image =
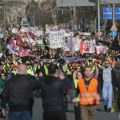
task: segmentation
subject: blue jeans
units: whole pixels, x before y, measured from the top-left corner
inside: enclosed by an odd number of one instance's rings
[[[8,120],[32,120],[32,117],[31,112],[27,111],[21,111],[17,112],[9,112],[8,116]]]
[[[102,94],[103,96],[103,102],[105,106],[106,104],[108,109],[111,108],[112,108],[112,98],[113,88],[112,83],[104,83],[103,86]]]

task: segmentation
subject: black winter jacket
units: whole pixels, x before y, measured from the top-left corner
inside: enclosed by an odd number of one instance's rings
[[[30,110],[32,109],[33,101],[33,91],[39,87],[38,84],[38,83],[35,77],[31,76],[23,75],[17,75],[15,76],[9,80],[8,81],[6,84],[4,89],[1,95],[2,97],[2,107],[5,108],[6,104],[7,102],[8,104],[11,112],[12,111],[21,111]]]
[[[40,86],[41,86],[42,94],[43,107],[44,111],[64,111],[64,96],[66,89],[67,85],[66,87],[66,84],[64,80],[61,80],[52,76],[46,76],[46,78],[45,79],[41,81]]]
[[[113,87],[116,87],[117,82],[116,84],[117,80],[117,76],[116,73],[114,69],[111,70],[112,83]],[[103,80],[104,82],[103,77],[103,69],[101,69],[98,76],[98,79],[101,86],[102,89],[103,87]]]

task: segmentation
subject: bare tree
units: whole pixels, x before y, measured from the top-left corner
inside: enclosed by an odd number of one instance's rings
[[[14,24],[18,24],[18,18],[21,18],[19,17],[24,18],[22,17],[26,16],[26,7],[30,0],[23,0],[19,1],[21,0],[18,0],[14,1],[16,0],[12,1],[8,0],[9,1],[6,0],[5,2],[6,10],[6,14],[5,12],[6,16],[6,20],[8,24],[12,27]]]
[[[41,10],[46,13],[50,13],[52,17],[54,24],[58,23],[57,22],[56,9],[56,1],[54,0],[38,0],[38,5],[40,9]]]

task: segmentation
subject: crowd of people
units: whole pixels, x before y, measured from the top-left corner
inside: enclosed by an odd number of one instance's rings
[[[111,112],[113,107],[112,102],[113,98],[112,96],[115,91],[120,89],[119,76],[120,50],[115,48],[111,47],[111,43],[106,50],[107,51],[97,54],[96,50],[94,53],[83,53],[81,54],[80,50],[72,50],[72,45],[67,45],[71,47],[69,50],[63,47],[64,48],[51,49],[50,46],[49,35],[49,31],[58,31],[57,26],[49,27],[51,26],[46,26],[46,31],[42,31],[44,32],[38,36],[34,34],[30,31],[22,33],[24,32],[19,27],[17,32],[10,30],[7,31],[5,37],[3,38],[1,43],[3,51],[1,54],[0,63],[0,87],[1,95],[0,108],[2,113],[2,117],[5,117],[6,111],[10,111],[8,115],[8,120],[31,120],[32,113],[33,97],[32,92],[37,89],[41,89],[40,95],[42,96],[44,113],[43,118],[45,120],[67,120],[65,112],[68,108],[68,101],[66,96],[69,93],[71,97],[71,101],[70,102],[74,103],[75,120],[95,120],[96,110],[96,105],[100,103],[100,98],[102,98],[105,112]],[[98,38],[95,34],[85,35],[81,34],[77,31],[72,31],[66,27],[61,29],[70,35],[65,36],[66,47],[68,42],[72,39],[73,41],[77,39],[83,41],[87,40],[92,41],[96,44],[100,44]],[[32,43],[30,39],[32,38],[32,41],[39,38],[42,42],[42,45],[36,42]],[[19,55],[22,50],[28,55],[23,56]],[[30,79],[30,82],[26,81]],[[21,115],[24,118],[20,118]],[[50,27],[51,29],[47,29]]]

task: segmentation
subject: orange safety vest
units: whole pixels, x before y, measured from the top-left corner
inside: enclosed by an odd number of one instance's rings
[[[82,77],[78,82],[78,86],[80,93],[80,105],[86,106],[89,105],[96,105],[100,103],[99,99],[100,101],[100,98],[98,94],[98,80],[97,80],[94,78],[91,79],[88,89],[86,88],[84,79]]]

